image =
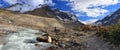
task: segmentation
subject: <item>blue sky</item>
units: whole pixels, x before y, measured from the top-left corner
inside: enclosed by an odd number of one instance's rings
[[[0,0],[0,7],[7,7],[16,3],[20,3],[23,2],[28,3],[24,5],[24,7],[21,8],[25,9],[23,11],[30,9],[31,9],[32,6],[33,10],[34,9],[37,7],[34,7],[39,5],[37,4],[44,4],[44,3],[48,4],[53,8],[57,8],[64,11],[69,11],[75,14],[76,14],[76,15],[81,22],[86,23],[92,23],[98,20],[103,18],[109,14],[115,11],[120,8],[120,0],[103,0],[105,1],[101,0],[35,0],[37,1],[33,0]],[[18,10],[18,6],[17,8],[12,8],[12,10],[15,9],[13,10]],[[31,6],[31,7],[29,7],[25,5],[30,4]]]
[[[2,0],[0,0],[0,4],[4,7],[8,7],[10,5]]]

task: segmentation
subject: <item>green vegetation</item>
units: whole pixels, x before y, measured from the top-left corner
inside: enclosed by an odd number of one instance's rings
[[[120,22],[118,23],[108,27],[99,27],[99,31],[97,32],[97,36],[98,35],[106,40],[112,44],[119,45],[120,43]]]

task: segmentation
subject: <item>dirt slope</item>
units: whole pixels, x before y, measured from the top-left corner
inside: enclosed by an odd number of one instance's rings
[[[35,29],[37,29],[45,27],[58,27],[63,28],[63,26],[54,18],[50,18],[44,17],[36,16],[25,14],[12,13],[5,10],[0,10],[0,24],[9,25],[13,25],[25,27]]]

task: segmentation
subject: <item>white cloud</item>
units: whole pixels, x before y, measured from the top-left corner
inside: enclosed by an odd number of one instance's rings
[[[34,10],[34,9],[42,7],[39,5],[47,4],[51,6],[53,6],[55,4],[51,1],[53,0],[3,0],[6,2],[11,5],[19,4],[13,7],[9,8],[9,10],[18,11],[20,11],[22,13],[28,11]]]
[[[18,3],[18,0],[2,0],[4,1],[10,4],[10,5]]]
[[[99,20],[97,19],[90,19],[85,21],[79,20],[79,21],[85,24],[91,24]]]
[[[110,12],[106,9],[103,8],[111,5],[114,5],[120,3],[120,0],[63,0],[61,1],[65,1],[69,2],[67,5],[71,6],[73,11],[78,12],[82,12],[86,13],[87,16],[92,17],[96,17],[101,16],[108,12]]]

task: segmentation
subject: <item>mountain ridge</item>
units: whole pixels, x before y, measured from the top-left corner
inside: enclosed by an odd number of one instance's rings
[[[118,22],[120,19],[120,9],[117,10],[111,14],[107,15],[106,17],[101,20],[96,21],[95,24],[100,25],[98,24],[106,26],[108,25],[112,25],[118,23]]]

